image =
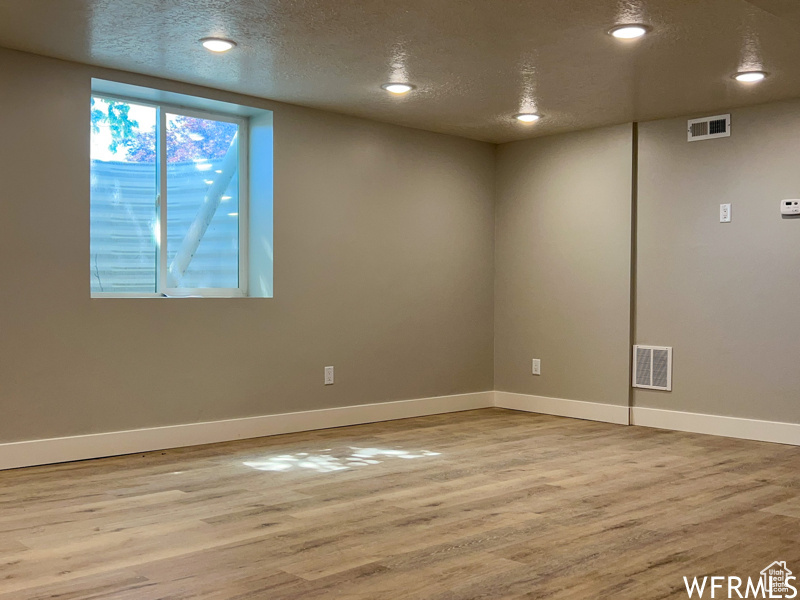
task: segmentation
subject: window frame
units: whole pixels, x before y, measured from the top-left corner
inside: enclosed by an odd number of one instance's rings
[[[118,94],[112,94],[92,91],[91,97],[107,101],[128,103],[154,108],[156,112],[156,192],[155,205],[157,217],[158,238],[154,240],[156,247],[157,262],[156,293],[91,292],[91,298],[240,298],[248,296],[249,267],[249,150],[249,117],[221,112],[198,109],[177,104],[156,102]],[[168,202],[166,130],[166,116],[168,114],[232,123],[238,126],[238,237],[238,288],[168,288],[167,283],[167,212]]]

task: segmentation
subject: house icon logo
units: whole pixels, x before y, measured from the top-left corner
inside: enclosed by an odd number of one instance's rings
[[[793,579],[791,571],[787,567],[785,561],[776,561],[761,571],[761,576],[763,583],[763,590],[767,593],[769,598],[782,598],[791,592],[796,595],[796,589],[788,583]]]

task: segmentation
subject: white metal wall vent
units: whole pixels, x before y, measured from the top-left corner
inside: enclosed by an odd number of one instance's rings
[[[633,351],[633,387],[669,391],[672,387],[672,347],[635,345]]]
[[[719,138],[722,137],[730,137],[731,118],[730,114],[688,120],[688,142]]]

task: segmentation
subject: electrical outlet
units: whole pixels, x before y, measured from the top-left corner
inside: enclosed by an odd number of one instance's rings
[[[720,204],[720,223],[727,223],[731,222],[731,204],[727,203],[728,204]]]
[[[334,366],[327,366],[324,370],[324,385],[334,385]]]
[[[533,359],[532,362],[532,374],[535,375],[541,375],[541,360],[539,359]]]

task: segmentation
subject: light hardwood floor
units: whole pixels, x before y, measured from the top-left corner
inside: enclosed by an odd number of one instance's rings
[[[167,599],[394,599],[602,598],[629,599],[686,598],[682,576],[719,575],[755,576],[775,559],[800,574],[800,448],[560,418],[493,409],[475,411],[0,473],[0,600],[28,600],[44,598],[144,600]]]

